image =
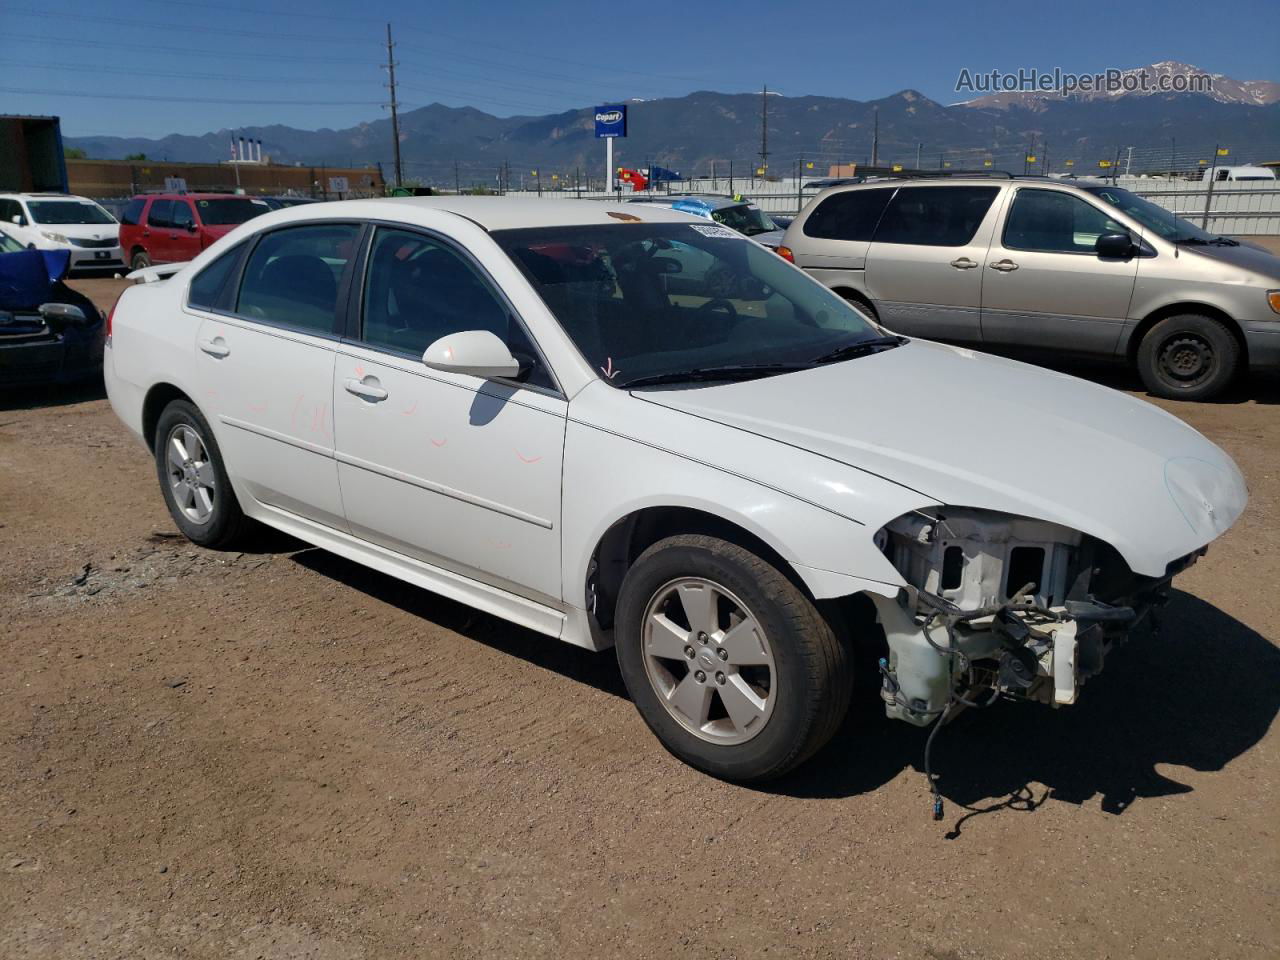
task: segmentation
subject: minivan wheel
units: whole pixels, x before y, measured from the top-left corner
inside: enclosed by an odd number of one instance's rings
[[[680,535],[657,542],[640,556],[624,578],[615,619],[617,656],[627,690],[645,722],[669,751],[692,766],[723,779],[742,782],[761,781],[780,776],[804,761],[831,738],[846,713],[853,680],[847,650],[806,595],[774,566],[742,547],[705,535]]]
[[[228,548],[240,537],[247,523],[232,489],[219,450],[206,421],[194,405],[184,400],[174,400],[161,413],[154,436],[155,461],[162,492],[171,517],[184,535],[197,544],[213,548]]]
[[[144,269],[152,265],[151,259],[145,251],[139,250],[133,254],[131,261],[132,269],[137,270]]]
[[[1140,343],[1137,355],[1138,371],[1145,385],[1152,394],[1169,399],[1206,400],[1218,395],[1227,388],[1236,375],[1240,360],[1240,346],[1230,331],[1219,321],[1203,315],[1185,314],[1166,318],[1153,326]]]

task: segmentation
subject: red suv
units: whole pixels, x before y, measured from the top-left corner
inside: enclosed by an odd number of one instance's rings
[[[135,270],[157,263],[189,261],[236,226],[271,209],[262,201],[242,195],[205,193],[153,194],[134,197],[121,215],[120,242],[126,260]]]

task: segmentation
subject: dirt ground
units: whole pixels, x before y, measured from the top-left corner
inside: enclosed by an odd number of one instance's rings
[[[725,785],[680,765],[654,741],[625,697],[612,656],[567,647],[286,539],[267,535],[247,553],[204,552],[175,537],[147,453],[128,436],[98,392],[27,394],[0,399],[0,871],[0,956],[7,958],[371,958],[519,956],[878,957],[1280,957],[1279,738],[1272,724],[1280,703],[1280,383],[1253,382],[1223,404],[1162,404],[1221,444],[1244,469],[1252,493],[1247,515],[1180,580],[1161,638],[1124,647],[1071,709],[1009,704],[964,717],[940,735],[935,758],[947,804],[945,822],[933,823],[921,762],[924,732],[885,720],[875,699],[863,698],[834,742],[796,774],[764,790]],[[1114,371],[1072,370],[1132,391],[1134,379]],[[105,305],[122,283],[97,279],[82,286]],[[1045,468],[1089,470],[1086,450]]]

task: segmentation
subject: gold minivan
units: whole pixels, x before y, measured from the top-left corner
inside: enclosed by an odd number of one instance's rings
[[[1112,359],[1135,366],[1150,392],[1161,397],[1202,400],[1220,394],[1243,369],[1280,368],[1280,259],[1258,248],[1208,233],[1129,191],[1103,182],[979,177],[890,180],[832,187],[817,195],[788,228],[779,252],[892,330],[904,334],[1007,351]]]

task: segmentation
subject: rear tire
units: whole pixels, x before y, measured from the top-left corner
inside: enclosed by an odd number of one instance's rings
[[[155,462],[162,492],[171,516],[181,532],[194,543],[214,549],[227,549],[242,538],[249,524],[239,505],[225,469],[219,448],[207,423],[197,408],[187,400],[174,400],[160,414],[154,437]]]
[[[616,615],[617,657],[628,692],[647,725],[671,753],[697,769],[730,781],[757,782],[780,777],[804,761],[828,741],[845,717],[853,684],[849,652],[806,595],[776,567],[744,548],[713,537],[681,534],[658,542],[645,551],[626,574]]]
[[[152,262],[148,253],[142,249],[134,253],[131,259],[131,268],[134,270],[144,269],[151,266]]]
[[[1138,371],[1149,392],[1158,397],[1187,400],[1208,400],[1222,393],[1234,380],[1240,364],[1240,345],[1231,332],[1221,322],[1203,315],[1185,314],[1166,318],[1153,326],[1142,339],[1137,352]]]

